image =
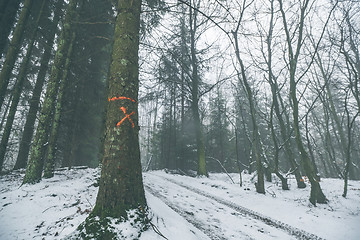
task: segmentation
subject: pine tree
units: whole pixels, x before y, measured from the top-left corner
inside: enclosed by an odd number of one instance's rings
[[[15,20],[17,11],[19,7],[20,1],[21,0],[5,0],[1,2],[0,9],[0,58],[1,58],[3,54],[7,44],[7,39],[13,26],[13,24]]]
[[[44,21],[45,26],[42,28],[48,28],[49,32],[43,37],[47,40],[44,45],[44,52],[40,61],[40,68],[32,94],[32,96],[29,102],[30,107],[27,115],[22,136],[20,143],[19,151],[14,169],[14,170],[27,167],[26,166],[30,149],[31,141],[33,136],[34,130],[34,126],[39,108],[40,98],[42,90],[45,80],[46,74],[48,70],[49,61],[52,55],[51,53],[57,27],[57,24],[61,16],[63,3],[63,0],[60,0],[56,2],[54,13],[54,17],[52,22],[46,22],[50,19],[46,18],[47,21]]]
[[[113,48],[109,77],[109,83],[104,145],[104,150],[99,190],[95,206],[90,216],[86,221],[85,226],[86,233],[83,237],[86,239],[86,234],[90,234],[95,234],[94,238],[103,239],[110,239],[115,237],[110,228],[105,228],[108,222],[107,217],[111,217],[121,220],[123,218],[128,219],[127,210],[135,209],[139,215],[140,221],[144,222],[145,218],[146,204],[142,179],[139,142],[138,136],[139,130],[138,119],[138,92],[139,86],[138,73],[138,56],[141,0],[119,0],[117,7],[118,14],[116,18]],[[95,218],[100,216],[100,220]],[[101,232],[100,229],[106,229]]]
[[[75,30],[76,34],[72,59],[77,64],[71,64],[69,78],[69,83],[64,94],[65,101],[63,105],[63,111],[67,114],[61,114],[60,129],[57,145],[62,151],[57,154],[56,158],[57,163],[61,161],[63,166],[82,166],[97,167],[100,162],[101,130],[104,125],[105,94],[107,74],[109,70],[111,51],[112,37],[114,30],[114,26],[112,23],[114,19],[112,7],[111,1],[84,1],[79,4],[78,13],[78,23]]]
[[[44,159],[43,159],[45,147],[47,145],[47,141],[50,128],[50,124],[49,123],[52,118],[52,114],[54,110],[57,93],[62,71],[65,63],[65,61],[71,40],[72,32],[72,22],[75,18],[76,0],[71,0],[67,8],[63,29],[61,33],[60,40],[52,68],[50,78],[48,84],[44,101],[41,111],[39,122],[32,147],[29,161],[23,183],[35,183],[40,181],[44,163]]]
[[[65,90],[67,86],[69,69],[70,68],[71,58],[73,50],[73,45],[75,38],[75,33],[73,33],[68,52],[64,68],[64,71],[60,85],[56,104],[54,116],[51,128],[48,146],[47,145],[47,150],[45,159],[44,178],[50,178],[54,176],[55,163],[55,159],[56,143],[58,136],[60,120],[60,117],[62,109],[64,99],[63,98]]]
[[[10,79],[10,76],[16,60],[16,58],[20,49],[22,38],[25,28],[26,22],[29,16],[30,9],[34,1],[32,0],[26,0],[15,29],[14,32],[13,37],[11,41],[10,46],[7,52],[5,61],[2,68],[0,75],[0,108],[2,107],[5,96]]]
[[[43,13],[45,4],[47,1],[44,0],[41,5],[41,8],[39,12],[36,20],[34,23],[34,28],[30,37],[30,43],[29,43],[26,55],[22,61],[17,81],[15,85],[14,90],[12,101],[8,116],[7,115],[7,120],[1,141],[0,146],[0,171],[1,171],[6,151],[6,149],[10,135],[17,108],[20,98],[24,83],[26,79],[28,65],[31,59],[32,51],[35,41],[39,23],[41,17]]]

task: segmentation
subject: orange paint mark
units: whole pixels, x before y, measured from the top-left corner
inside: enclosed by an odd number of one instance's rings
[[[109,101],[110,103],[110,101],[123,100],[129,100],[133,102],[137,102],[135,100],[127,97],[113,97],[108,99]]]
[[[126,120],[124,119],[128,119],[131,123],[133,128],[135,127],[135,125],[131,118],[129,117],[134,114],[136,113],[134,111],[129,114],[126,113],[126,109],[123,107],[119,108],[122,110],[125,115],[125,117],[119,122],[118,122],[116,126],[118,127]]]
[[[127,114],[126,109],[126,108],[122,106],[120,109],[122,110],[125,115],[125,117],[119,121],[116,125],[116,127],[119,127],[127,118],[131,124],[134,129],[135,125],[131,118],[129,117],[134,114],[136,113],[134,111],[129,114]],[[114,97],[107,99],[110,101],[108,102],[119,100],[129,100],[133,102],[137,102],[135,100],[127,97],[122,97],[123,96],[119,97]]]

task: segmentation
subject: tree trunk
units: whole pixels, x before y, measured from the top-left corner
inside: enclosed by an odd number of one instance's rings
[[[108,100],[106,118],[106,128],[100,185],[95,207],[85,224],[89,225],[94,224],[103,224],[106,217],[113,217],[123,221],[128,218],[127,211],[134,209],[140,216],[142,223],[144,223],[144,214],[146,210],[146,203],[142,179],[139,143],[138,135],[139,131],[138,118],[138,91],[139,87],[138,72],[138,59],[140,16],[141,0],[119,0],[117,8],[118,14],[116,18],[114,40],[109,78]],[[100,221],[96,220],[96,216],[100,217]],[[104,235],[98,237],[104,240]],[[108,236],[113,236],[111,232]]]
[[[32,147],[29,161],[23,183],[35,183],[40,181],[44,163],[44,159],[43,159],[45,147],[47,145],[47,141],[50,128],[49,122],[51,121],[53,112],[55,107],[55,103],[59,84],[66,57],[66,53],[69,48],[69,45],[71,41],[71,30],[72,20],[74,19],[76,4],[76,0],[70,0],[66,13],[64,25],[61,34],[57,52],[56,53],[49,80],[43,105],[41,111],[39,122]]]
[[[18,22],[14,31],[12,40],[11,41],[10,46],[7,52],[5,61],[2,68],[0,75],[0,109],[2,105],[5,97],[5,96],[10,79],[11,73],[15,63],[21,44],[22,38],[28,18],[31,6],[34,1],[32,0],[26,0],[23,8],[20,15]]]
[[[19,8],[20,0],[4,0],[0,6],[0,59],[2,57],[7,44],[8,38],[9,35],[13,26],[13,24],[16,18],[16,14]]]
[[[54,176],[55,161],[56,143],[58,137],[58,133],[63,102],[63,98],[65,90],[67,86],[68,79],[68,75],[70,66],[73,45],[75,38],[75,32],[73,34],[70,45],[68,50],[66,62],[65,64],[63,76],[60,84],[57,101],[55,109],[54,117],[52,125],[50,134],[49,143],[47,147],[47,151],[45,161],[44,178],[50,178]]]
[[[30,107],[26,119],[22,136],[20,143],[19,151],[14,169],[14,170],[27,167],[26,166],[30,149],[31,141],[33,136],[34,130],[34,126],[39,108],[40,99],[42,90],[45,80],[46,74],[48,70],[49,61],[51,57],[51,53],[55,36],[56,31],[62,8],[63,0],[57,2],[53,21],[53,25],[50,32],[49,37],[48,37],[44,48],[45,48],[40,64],[40,68],[33,91],[31,100],[29,102]]]
[[[193,116],[195,128],[196,139],[197,151],[198,164],[197,175],[209,176],[206,168],[205,151],[205,147],[203,134],[199,111],[199,105],[198,107],[199,99],[198,95],[199,91],[199,81],[196,52],[195,45],[195,37],[197,26],[197,18],[196,11],[193,11],[190,5],[190,32],[191,50],[190,48],[191,53],[192,75],[192,87],[191,91],[192,97],[192,105],[191,105]]]
[[[249,84],[245,73],[245,69],[244,65],[240,56],[240,52],[237,35],[237,31],[231,33],[233,33],[235,48],[235,52],[237,60],[240,66],[240,72],[242,79],[249,103],[252,127],[253,127],[252,132],[252,154],[255,159],[257,171],[256,191],[263,194],[265,193],[264,178],[264,171],[263,164],[261,158],[261,144],[258,126],[256,119],[256,112],[255,107],[252,90]]]
[[[274,102],[274,100],[271,107],[270,115],[270,119],[271,135],[273,140],[274,146],[274,160],[275,164],[274,173],[278,176],[281,181],[283,190],[289,190],[289,187],[287,182],[287,178],[284,177],[279,171],[279,153],[280,149],[279,148],[275,131],[273,121]]]
[[[20,68],[18,78],[14,90],[13,97],[7,120],[1,141],[0,146],[0,171],[1,171],[5,155],[8,142],[11,132],[17,108],[20,98],[22,90],[26,77],[27,73],[28,65],[31,59],[32,49],[35,42],[37,32],[40,19],[43,13],[45,5],[47,1],[43,0],[41,7],[36,20],[34,23],[34,28],[30,37],[31,40],[28,46],[27,51]]]
[[[299,120],[299,103],[297,98],[296,89],[297,82],[295,78],[296,68],[297,70],[297,64],[303,39],[303,29],[304,25],[305,11],[310,1],[305,1],[301,8],[298,31],[298,35],[296,51],[294,52],[292,47],[290,34],[287,23],[285,13],[283,7],[282,0],[279,0],[280,7],[280,11],[282,16],[288,49],[289,67],[289,72],[290,90],[289,95],[292,105],[293,121],[295,136],[296,143],[305,172],[311,184],[310,202],[315,206],[317,202],[320,203],[326,203],[327,199],[323,193],[319,183],[316,179],[316,175],[312,164],[308,154],[305,149],[300,131]]]

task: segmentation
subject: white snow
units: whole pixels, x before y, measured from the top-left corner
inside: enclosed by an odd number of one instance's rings
[[[286,231],[267,224],[260,220],[236,210],[232,205],[245,208],[277,221],[326,239],[360,239],[360,181],[349,181],[349,189],[347,199],[341,196],[343,189],[343,181],[338,179],[322,179],[321,185],[325,194],[329,200],[329,204],[319,204],[314,208],[308,201],[310,187],[298,190],[294,179],[290,179],[291,191],[282,191],[279,181],[274,178],[273,183],[266,183],[267,194],[257,194],[250,175],[243,174],[243,187],[232,183],[226,174],[210,174],[210,178],[195,178],[184,176],[167,174],[163,171],[144,172],[144,183],[146,187],[146,197],[151,213],[152,222],[163,235],[172,240],[233,239],[297,239]],[[57,171],[53,179],[44,179],[38,184],[20,186],[24,173],[15,172],[0,177],[0,239],[61,239],[71,234],[76,228],[89,214],[95,203],[98,188],[93,185],[99,175],[99,169],[75,169]],[[141,240],[157,240],[164,239],[151,228],[141,235]],[[238,180],[238,174],[230,174],[234,180]],[[232,204],[224,206],[223,201]],[[202,193],[202,195],[191,190]]]

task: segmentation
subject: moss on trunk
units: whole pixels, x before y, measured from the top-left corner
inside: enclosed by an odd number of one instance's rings
[[[45,77],[48,69],[49,61],[51,57],[51,53],[56,31],[56,27],[59,20],[63,4],[63,0],[57,2],[54,17],[53,24],[49,36],[45,45],[45,50],[42,56],[40,64],[40,68],[33,91],[31,100],[29,101],[29,105],[30,105],[28,114],[27,114],[23,132],[20,144],[19,151],[14,169],[14,170],[27,167],[26,166],[30,149],[30,146],[34,131],[34,126],[36,118],[37,113],[39,109],[40,98],[42,89],[45,81]]]
[[[139,87],[138,72],[138,59],[140,16],[141,0],[119,0],[117,8],[118,12],[116,19],[112,57],[109,75],[107,111],[106,112],[105,135],[103,152],[102,167],[99,190],[95,206],[90,216],[85,223],[84,229],[90,234],[92,230],[89,226],[95,217],[99,217],[103,219],[110,217],[122,220],[127,219],[127,212],[132,209],[137,209],[138,212],[146,212],[146,202],[143,185],[140,159],[138,113],[138,93]],[[146,214],[142,218],[145,222]]]
[[[35,183],[41,180],[41,178],[44,162],[43,158],[45,149],[47,145],[48,136],[50,128],[49,122],[51,121],[53,111],[54,111],[58,88],[64,65],[72,34],[71,31],[71,22],[74,18],[76,6],[76,0],[70,0],[66,13],[64,25],[61,34],[57,52],[56,53],[49,80],[43,105],[41,111],[39,122],[32,147],[29,161],[23,183]]]

